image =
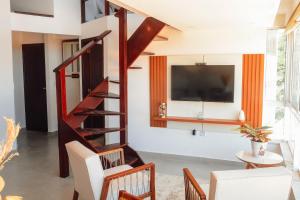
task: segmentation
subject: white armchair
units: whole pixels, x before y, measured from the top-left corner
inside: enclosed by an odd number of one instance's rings
[[[269,168],[263,168],[239,170],[217,171],[212,172],[210,178],[210,184],[205,184],[200,187],[188,169],[184,168],[185,186],[185,194],[186,200],[242,200],[289,200],[292,181],[292,175],[290,171],[283,167],[271,167]]]
[[[70,163],[74,178],[74,193],[73,200],[77,200],[79,196],[83,200],[103,200],[118,199],[119,193],[120,190],[124,190],[141,198],[151,197],[152,200],[155,200],[155,168],[153,163],[148,164],[135,168],[124,164],[124,159],[123,148],[102,153],[98,155],[75,140],[66,144],[68,154]],[[112,167],[107,169],[107,167]],[[105,169],[103,169],[104,165]]]

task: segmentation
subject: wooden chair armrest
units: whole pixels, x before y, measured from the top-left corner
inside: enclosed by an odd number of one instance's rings
[[[258,167],[254,164],[252,163],[251,163],[246,163],[246,169],[254,169]]]
[[[122,189],[119,193],[119,200],[142,200],[142,198],[135,196],[123,190]]]
[[[199,196],[200,196],[201,200],[206,200],[206,195],[205,193],[196,180],[191,173],[187,168],[184,168],[183,170],[184,174],[184,178],[187,179],[188,179],[188,180],[192,185],[195,189],[195,190]],[[185,184],[187,184],[186,182],[185,180]]]
[[[120,161],[118,165],[116,166],[120,165],[124,165],[125,163],[124,154],[124,150],[122,148],[118,148],[116,149],[115,149],[99,153],[97,153],[101,159],[101,161],[103,161],[102,158],[104,158],[108,160],[109,162],[109,159],[115,159],[119,157]]]
[[[105,200],[107,196],[110,183],[113,180],[118,179],[122,177],[128,176],[132,174],[137,174],[135,173],[141,172],[146,170],[150,170],[150,193],[145,195],[155,195],[155,167],[154,163],[149,163],[138,167],[127,170],[111,175],[104,178],[103,186],[102,187],[101,200]],[[139,197],[141,197],[140,195]]]

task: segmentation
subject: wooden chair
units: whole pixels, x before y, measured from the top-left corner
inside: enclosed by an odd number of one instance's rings
[[[206,195],[202,188],[200,186],[195,179],[189,170],[190,169],[184,168],[183,171],[184,176],[185,192],[185,199],[188,200],[206,200]]]
[[[124,163],[124,156],[123,149],[118,149],[97,154],[76,141],[73,141],[66,144],[68,154],[71,167],[73,173],[75,186],[73,200],[77,200],[79,196],[84,200],[117,200],[119,197],[119,191],[124,190],[142,199],[148,197],[152,200],[155,200],[155,167],[153,163],[145,164],[145,165],[134,168]]]
[[[140,198],[129,193],[123,190],[119,192],[119,200],[142,200],[142,198]]]

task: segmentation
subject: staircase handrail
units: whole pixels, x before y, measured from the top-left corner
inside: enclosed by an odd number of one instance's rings
[[[98,36],[96,37],[82,48],[78,51],[74,53],[75,54],[67,59],[57,67],[52,71],[54,72],[58,72],[65,68],[75,60],[76,60],[82,55],[95,46],[96,44],[110,33],[111,33],[111,30],[106,30]]]

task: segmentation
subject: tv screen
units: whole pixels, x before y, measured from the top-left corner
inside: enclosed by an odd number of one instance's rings
[[[171,99],[181,101],[194,101],[217,102],[233,102],[234,96],[234,65],[172,65],[171,68]]]

